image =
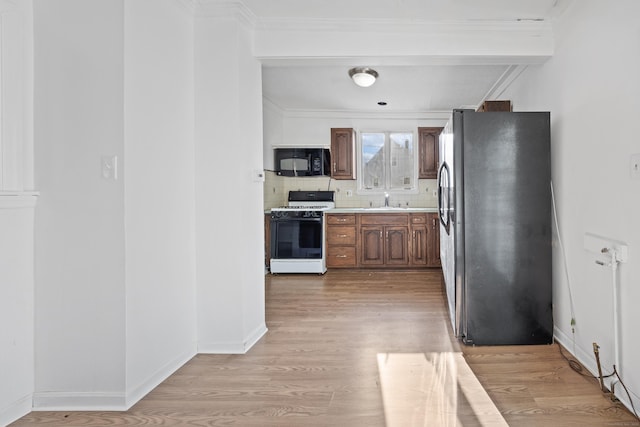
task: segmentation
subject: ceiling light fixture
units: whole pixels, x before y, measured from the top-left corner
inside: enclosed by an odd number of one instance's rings
[[[368,87],[372,85],[376,80],[379,74],[374,69],[366,67],[356,67],[349,70],[349,76],[351,77],[355,84],[361,87]]]

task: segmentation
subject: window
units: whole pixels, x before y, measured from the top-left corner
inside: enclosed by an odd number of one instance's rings
[[[360,170],[363,172],[359,174],[359,187],[362,192],[399,191],[410,191],[416,189],[416,159],[413,132],[362,132],[360,140]]]

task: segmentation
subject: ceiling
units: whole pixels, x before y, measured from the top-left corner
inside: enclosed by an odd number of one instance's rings
[[[467,106],[472,108],[478,104],[504,73],[511,70],[507,65],[442,65],[420,66],[375,66],[375,70],[380,74],[375,84],[367,88],[356,86],[348,76],[349,66],[319,65],[315,67],[309,66],[271,66],[263,68],[263,96],[283,110],[358,111],[416,112],[433,111],[444,111]],[[382,101],[387,103],[381,107],[378,103]]]
[[[519,69],[512,64],[479,63],[475,64],[449,62],[441,64],[393,64],[383,58],[367,58],[367,63],[340,61],[327,62],[322,60],[298,62],[273,61],[263,64],[263,96],[284,111],[360,111],[403,112],[447,111],[455,108],[477,106],[502,81]],[[241,0],[258,20],[269,21],[281,20],[338,19],[380,19],[386,22],[413,20],[447,22],[507,22],[550,20],[559,14],[570,0],[268,0]],[[379,74],[378,81],[369,88],[358,87],[348,78],[348,69],[353,66],[373,66]],[[378,106],[379,101],[387,102],[387,106]]]

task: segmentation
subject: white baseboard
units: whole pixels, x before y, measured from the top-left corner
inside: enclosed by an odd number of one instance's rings
[[[264,323],[252,331],[242,342],[227,342],[205,343],[200,343],[198,346],[198,354],[244,354],[259,341],[259,339],[267,333],[268,329]]]
[[[126,411],[127,409],[125,393],[111,392],[35,392],[33,398],[33,411]]]
[[[598,374],[597,364],[591,348],[586,350],[575,344],[569,335],[566,334],[556,326],[554,329],[554,337],[569,353],[593,375],[597,378]],[[633,413],[633,409],[629,398],[620,384],[615,385],[615,397],[628,409]],[[618,380],[613,378],[604,379],[605,386],[610,390],[612,384]],[[637,408],[640,403],[640,396],[635,395],[630,391],[631,398]],[[607,370],[604,374],[609,374],[611,370]]]
[[[32,411],[126,411],[166,379],[198,353],[231,354],[244,354],[268,332],[264,323],[255,329],[241,342],[211,343],[203,345],[186,352],[164,366],[142,383],[124,393],[112,392],[37,392],[27,398],[19,405],[15,405],[0,413],[3,419],[15,416],[12,421]]]
[[[24,396],[16,401],[5,407],[0,409],[0,426],[5,426],[13,422],[27,414],[32,411],[32,404],[33,396],[29,394]]]
[[[35,392],[33,398],[33,411],[126,411],[193,357],[196,353],[194,345],[192,350],[182,354],[158,370],[145,381],[125,393],[111,392]]]
[[[193,348],[177,357],[172,361],[168,363],[146,380],[134,388],[127,391],[126,399],[127,409],[128,409],[135,404],[160,384],[192,358],[196,355],[196,346],[194,342]]]

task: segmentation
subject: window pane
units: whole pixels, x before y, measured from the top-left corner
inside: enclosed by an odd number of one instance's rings
[[[390,185],[391,189],[399,189],[404,188],[408,189],[413,187],[414,173],[414,148],[411,133],[390,133],[390,161],[389,165],[390,181]]]
[[[363,188],[370,189],[385,188],[384,165],[384,145],[385,137],[384,133],[362,133],[362,182]]]

